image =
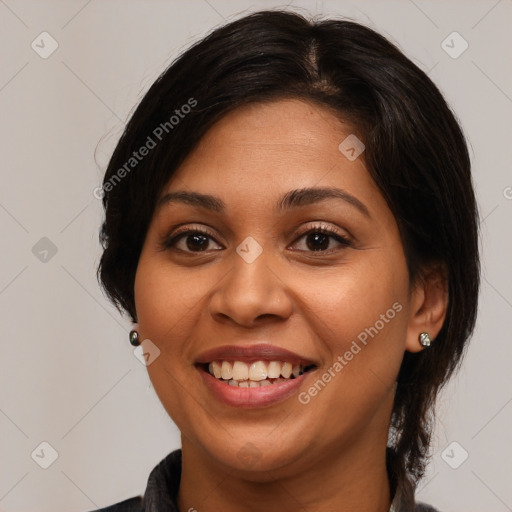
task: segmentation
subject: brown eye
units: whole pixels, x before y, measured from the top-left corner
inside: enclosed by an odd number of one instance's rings
[[[313,228],[302,234],[294,245],[299,246],[297,250],[306,252],[329,253],[351,246],[350,241],[339,233],[323,227],[316,227],[318,228]],[[299,241],[304,240],[303,243]]]
[[[317,233],[311,233],[306,236],[306,244],[309,249],[313,251],[324,251],[328,249],[330,241],[330,237],[322,233],[315,232]]]
[[[196,229],[194,230],[187,230],[168,236],[161,244],[162,250],[174,250],[187,253],[195,253],[204,252],[208,250],[218,250],[224,248],[218,244],[210,233]],[[216,247],[211,247],[212,245],[216,245]]]
[[[207,249],[209,244],[209,237],[202,234],[197,233],[193,234],[181,238],[185,238],[187,248],[191,251],[203,251]]]

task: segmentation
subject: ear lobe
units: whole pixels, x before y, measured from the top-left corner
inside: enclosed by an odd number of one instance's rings
[[[434,343],[437,336],[443,325],[446,315],[449,300],[447,272],[444,265],[437,264],[429,267],[416,281],[411,292],[411,299],[410,316],[406,340],[406,350],[413,353],[418,352],[424,349],[420,342],[420,334],[424,332],[428,334]]]

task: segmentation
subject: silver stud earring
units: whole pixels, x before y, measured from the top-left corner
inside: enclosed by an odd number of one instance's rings
[[[421,332],[419,336],[419,341],[422,346],[422,347],[427,348],[431,346],[432,340],[429,334],[425,332]]]
[[[131,344],[136,347],[140,345],[138,330],[131,330],[129,334],[129,339]]]

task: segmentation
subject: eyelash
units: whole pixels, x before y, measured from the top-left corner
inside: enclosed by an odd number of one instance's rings
[[[214,240],[217,242],[213,233],[203,228],[196,228],[194,229],[186,228],[184,229],[164,238],[159,245],[161,250],[166,251],[164,250],[175,249],[173,247],[181,238],[185,238],[188,235],[197,234],[204,235]],[[329,236],[333,238],[343,246],[347,247],[351,246],[351,242],[348,237],[344,236],[337,232],[327,227],[323,224],[318,224],[311,227],[298,235],[296,241],[310,234],[317,233]],[[298,251],[300,252],[319,253],[323,255],[330,254],[337,249],[328,249],[324,251]],[[176,249],[175,250],[189,254],[199,254],[207,251],[184,251]]]

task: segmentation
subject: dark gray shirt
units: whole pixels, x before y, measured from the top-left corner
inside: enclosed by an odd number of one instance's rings
[[[178,512],[177,497],[181,475],[181,450],[176,450],[163,459],[150,473],[144,497],[135,497],[99,510],[98,512]],[[433,508],[425,504],[415,503],[413,487],[408,479],[403,482],[398,483],[390,510],[390,512],[438,512]]]

